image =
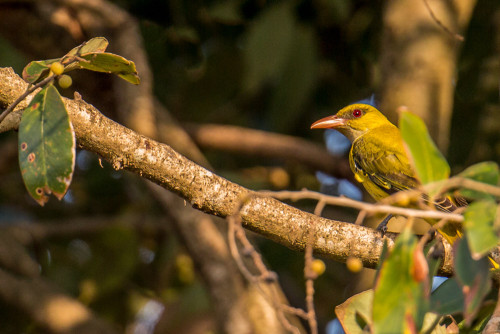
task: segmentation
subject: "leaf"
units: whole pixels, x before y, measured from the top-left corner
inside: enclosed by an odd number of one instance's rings
[[[271,126],[279,132],[284,132],[289,131],[291,126],[294,125],[301,114],[302,108],[309,97],[316,83],[318,70],[318,57],[316,48],[317,44],[314,31],[311,27],[300,26],[296,28],[284,68],[281,74],[274,93],[271,103]]]
[[[494,162],[482,162],[469,167],[463,171],[459,174],[457,176],[492,185],[496,186],[498,184],[499,176],[499,170],[498,165]],[[477,199],[492,198],[489,194],[482,192],[463,188],[459,191],[462,196],[473,199]]]
[[[432,292],[430,299],[430,310],[437,313],[441,315],[445,315],[457,313],[463,310],[464,298],[460,287],[458,283],[455,278],[449,278],[438,287],[437,289]]]
[[[88,242],[92,250],[96,252],[97,258],[86,263],[85,273],[91,279],[96,282],[99,288],[99,292],[104,295],[113,291],[120,290],[123,286],[129,280],[137,265],[138,259],[138,254],[134,249],[139,246],[136,234],[129,229],[122,227],[111,227],[96,235]]]
[[[46,60],[38,61],[32,61],[27,65],[23,68],[22,76],[25,81],[32,84],[38,81],[42,77],[49,73],[50,67],[51,64],[60,60],[61,58]]]
[[[453,246],[454,250],[454,262],[457,281],[460,285],[464,296],[464,309],[463,313],[465,321],[468,327],[472,322],[481,305],[483,298],[487,295],[491,288],[491,282],[489,278],[489,260],[485,257],[478,260],[474,260],[470,253],[468,245],[467,236],[462,239],[457,240]]]
[[[90,40],[73,49],[62,58],[39,61],[33,61],[26,66],[23,71],[23,78],[28,82],[33,83],[37,81],[43,76],[49,72],[50,64],[60,60],[64,66],[64,73],[77,69],[86,69],[99,72],[112,73],[133,84],[139,84],[140,82],[134,62],[128,60],[118,55],[104,52],[108,45],[108,41],[102,37],[98,37]]]
[[[283,70],[288,57],[293,40],[294,30],[295,23],[291,6],[289,2],[283,2],[269,8],[256,19],[249,28],[245,39],[244,54],[245,69],[246,73],[243,82],[244,90],[248,92],[252,92],[267,80],[276,78]]]
[[[448,334],[446,330],[446,327],[442,325],[438,325],[440,316],[436,314],[429,312],[427,314],[426,312],[424,319],[422,329],[419,333],[440,334]]]
[[[26,187],[31,196],[42,206],[48,201],[48,194],[53,193],[60,201],[68,189],[73,174],[75,158],[75,140],[73,128],[61,97],[54,85],[48,85],[35,95],[30,104],[24,111],[19,128],[19,160],[22,177]]]
[[[99,72],[112,73],[133,84],[139,84],[140,82],[134,62],[128,60],[123,57],[109,53],[90,53],[79,57],[85,60],[78,62],[78,68],[86,69]]]
[[[109,43],[106,38],[102,37],[95,37],[85,42],[69,51],[65,56],[66,57],[70,58],[73,56],[80,56],[84,54],[93,53],[101,53],[105,51]]]
[[[489,252],[492,248],[497,246],[499,240],[494,227],[494,223],[497,211],[497,203],[491,199],[487,199],[485,200],[479,200],[470,204],[467,208],[464,214],[464,221],[463,225],[465,229],[466,234],[471,253],[473,259],[478,260]]]
[[[353,334],[364,333],[364,329],[365,325],[371,326],[372,323],[371,318],[373,298],[373,290],[368,290],[355,295],[346,300],[346,301],[335,308],[335,312],[344,330],[348,333]]]
[[[417,238],[411,233],[409,229],[405,229],[398,237],[393,248],[382,265],[379,272],[375,288],[373,304],[373,333],[402,333],[411,328],[419,328],[422,326],[424,317],[428,304],[424,286],[429,284],[424,282],[415,280],[414,265],[414,253],[417,247]]]
[[[400,118],[399,125],[403,139],[410,154],[415,170],[420,181],[423,185],[430,183],[443,180],[449,178],[450,168],[447,162],[432,140],[423,121],[417,116],[407,111],[402,111]]]
[[[479,334],[483,333],[486,326],[491,318],[495,308],[495,303],[489,302],[484,304],[478,312],[474,319],[473,323],[470,327],[466,325],[466,321],[464,320],[459,324],[460,332],[464,332],[470,334]]]

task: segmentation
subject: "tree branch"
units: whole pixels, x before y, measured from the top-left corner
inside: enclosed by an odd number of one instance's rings
[[[107,160],[117,169],[126,169],[154,182],[186,199],[193,207],[213,215],[225,217],[234,213],[245,199],[240,212],[245,227],[292,249],[304,251],[309,229],[314,225],[316,238],[313,245],[315,253],[343,262],[351,255],[360,258],[366,267],[374,268],[379,261],[384,241],[392,246],[395,235],[389,233],[382,239],[379,232],[365,227],[319,217],[290,206],[271,198],[261,196],[247,189],[218,176],[187,159],[168,146],[136,133],[105,117],[99,111],[76,96],[75,100],[64,100],[74,126],[79,147],[95,153]],[[9,104],[25,90],[26,83],[9,68],[0,68],[0,104]],[[17,128],[21,111],[17,110],[9,115],[0,126],[0,133]],[[444,263],[440,271],[440,275],[452,275],[451,253],[446,251]]]
[[[453,108],[454,81],[456,74],[456,67],[457,55],[460,49],[460,42],[452,35],[445,32],[442,27],[446,26],[450,30],[458,33],[463,31],[470,18],[476,0],[449,1],[432,1],[432,11],[430,11],[426,0],[386,1],[382,17],[383,23],[380,58],[381,84],[380,88],[381,108],[391,121],[396,121],[397,107],[404,105],[424,120],[429,128],[430,133],[442,151],[446,151],[449,139],[450,122]],[[435,18],[439,18],[440,25],[436,24]]]
[[[354,178],[346,159],[333,156],[323,148],[316,144],[296,137],[240,127],[235,126],[210,124],[202,125],[188,124],[186,128],[188,132],[199,146],[205,148],[222,150],[244,155],[250,155],[259,156],[276,159],[283,159],[297,161],[314,169],[323,171],[339,177],[349,179],[353,182]]]

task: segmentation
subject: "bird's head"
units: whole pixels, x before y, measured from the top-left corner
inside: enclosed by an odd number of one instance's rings
[[[371,105],[363,104],[353,104],[343,108],[334,115],[326,117],[315,122],[311,125],[311,129],[329,128],[338,130],[352,141],[369,131],[380,126],[391,124],[384,115]]]

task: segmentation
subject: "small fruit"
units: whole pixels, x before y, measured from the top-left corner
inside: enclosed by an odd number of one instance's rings
[[[324,262],[322,260],[318,259],[314,259],[311,264],[311,269],[317,276],[322,275],[325,271],[326,267]]]
[[[58,83],[61,88],[66,89],[64,88],[69,88],[72,84],[72,78],[68,75],[63,75],[58,79]]]
[[[55,62],[51,64],[50,69],[51,72],[55,74],[53,75],[61,75],[64,71],[64,66],[59,62]]]
[[[275,188],[282,189],[286,188],[289,185],[290,181],[290,177],[286,170],[282,168],[274,168],[270,171],[269,176],[269,180],[270,182]]]
[[[346,262],[346,265],[349,271],[356,273],[360,271],[363,267],[363,265],[360,259],[356,257],[352,257],[352,256],[348,258]]]

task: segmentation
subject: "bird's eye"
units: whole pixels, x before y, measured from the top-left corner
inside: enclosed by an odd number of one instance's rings
[[[362,115],[362,111],[360,109],[356,109],[352,111],[354,112],[352,113],[354,117],[358,118],[359,117]]]

